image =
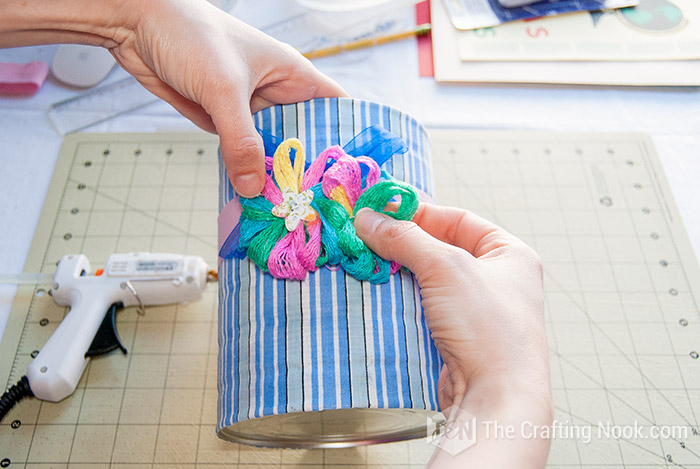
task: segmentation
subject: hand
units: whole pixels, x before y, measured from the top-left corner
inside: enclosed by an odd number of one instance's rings
[[[110,50],[120,65],[153,93],[162,98],[204,130],[219,133],[223,158],[234,188],[243,196],[257,196],[264,184],[264,158],[262,141],[254,126],[251,113],[274,104],[298,102],[318,97],[345,96],[344,90],[332,80],[321,73],[297,51],[226,14],[204,1],[159,0],[147,2],[149,10],[141,18],[132,32],[127,34]]]
[[[255,130],[251,114],[270,105],[297,102],[319,97],[346,96],[345,90],[314,68],[309,61],[291,47],[275,40],[225,13],[203,0],[51,0],[4,0],[0,13],[0,48],[53,43],[79,43],[107,47],[122,67],[137,78],[148,90],[165,100],[200,127],[219,134],[223,158],[233,185],[242,196],[256,196],[264,185],[264,165],[262,140]]]
[[[412,222],[400,221],[363,209],[356,215],[355,226],[358,234],[371,249],[383,257],[403,264],[415,274],[420,286],[426,321],[436,346],[444,362],[438,385],[441,409],[457,409],[447,420],[455,420],[463,411],[475,416],[478,422],[497,420],[499,425],[513,425],[518,435],[524,421],[537,425],[552,425],[552,411],[547,342],[544,325],[544,304],[541,263],[536,253],[513,235],[468,211],[431,205],[421,204]],[[477,423],[477,445],[453,457],[447,452],[437,451],[433,461],[436,467],[463,467],[469,461],[477,462],[477,467],[541,467],[545,464],[549,448],[549,439],[485,439],[484,426]]]

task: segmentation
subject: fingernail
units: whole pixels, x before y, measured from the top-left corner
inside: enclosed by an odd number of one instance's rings
[[[374,233],[381,222],[385,220],[385,216],[365,207],[360,210],[355,216],[354,225],[358,234],[369,235]]]
[[[234,180],[234,188],[238,194],[244,197],[249,198],[255,197],[260,194],[262,187],[262,182],[258,175],[254,173],[237,175]]]

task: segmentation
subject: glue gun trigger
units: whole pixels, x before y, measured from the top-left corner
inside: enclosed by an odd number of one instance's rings
[[[93,357],[106,354],[118,348],[125,354],[128,352],[121,342],[116,326],[116,314],[118,310],[122,309],[123,305],[120,303],[114,303],[108,310],[89,348],[85,354],[85,358]]]

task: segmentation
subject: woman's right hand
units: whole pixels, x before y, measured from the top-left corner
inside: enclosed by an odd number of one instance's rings
[[[541,261],[535,252],[519,239],[497,226],[466,210],[421,204],[412,222],[399,221],[364,208],[356,215],[355,224],[357,233],[371,249],[384,258],[399,262],[414,273],[419,283],[426,320],[436,346],[444,362],[439,381],[439,399],[442,410],[451,408],[448,420],[466,419],[467,414],[477,417],[477,445],[453,457],[449,453],[437,451],[433,461],[436,467],[463,467],[472,460],[479,467],[542,467],[546,463],[550,440],[517,438],[525,421],[535,425],[551,425],[552,411],[547,342],[544,324],[544,299]],[[486,439],[484,421],[497,421],[499,425],[513,425],[516,431],[515,439]]]

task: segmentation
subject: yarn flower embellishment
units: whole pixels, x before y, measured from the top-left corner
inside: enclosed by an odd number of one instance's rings
[[[365,206],[399,219],[411,219],[418,206],[417,193],[412,186],[392,179],[373,158],[361,155],[352,157],[337,145],[326,149],[308,167],[303,146],[299,140],[291,137],[278,145],[272,157],[266,157],[266,183],[260,196],[239,199],[241,210],[239,223],[227,240],[220,253],[221,257],[248,257],[262,270],[278,278],[304,280],[307,274],[324,265],[339,266],[356,278],[382,284],[400,267],[383,259],[371,251],[355,233],[353,222],[355,214]],[[400,202],[396,211],[384,211],[391,200]],[[393,139],[399,138],[385,132],[380,134],[384,140],[387,133]]]

